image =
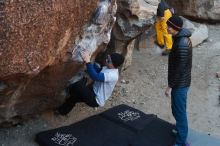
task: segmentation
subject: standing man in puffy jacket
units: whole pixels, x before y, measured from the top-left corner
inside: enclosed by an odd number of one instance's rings
[[[168,29],[168,33],[170,33],[173,37],[173,46],[169,55],[168,66],[168,86],[165,92],[166,97],[167,96],[171,96],[171,101],[172,113],[176,121],[176,132],[177,130],[176,141],[174,145],[175,146],[189,146],[189,145],[186,140],[187,140],[188,130],[188,125],[186,109],[187,101],[187,93],[189,89],[191,83],[191,79],[192,57],[192,44],[190,39],[191,33],[188,29],[182,28],[183,22],[181,18],[177,16],[173,16],[167,21]]]
[[[163,56],[168,55],[172,47],[172,37],[167,31],[167,25],[166,23],[169,18],[172,17],[172,13],[170,7],[166,1],[165,0],[161,0],[158,6],[157,11],[157,20],[155,26],[157,37],[157,41],[155,42],[162,50],[166,45],[166,49],[164,50],[162,54]]]

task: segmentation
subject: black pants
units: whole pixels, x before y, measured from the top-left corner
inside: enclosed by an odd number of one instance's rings
[[[89,106],[93,107],[97,107],[99,106],[96,101],[96,96],[93,90],[92,84],[86,86],[87,78],[84,78],[75,83],[68,86],[67,91],[68,91],[70,96],[68,97],[64,103],[58,109],[59,113],[62,114],[66,114],[70,112],[77,102],[84,102]]]

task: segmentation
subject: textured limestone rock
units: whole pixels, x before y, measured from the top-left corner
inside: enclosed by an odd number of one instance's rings
[[[156,6],[146,2],[145,0],[120,0],[118,1],[118,5],[117,20],[116,25],[114,28],[114,36],[119,40],[130,40],[136,37],[142,32],[149,28],[154,22],[154,16],[156,13]]]
[[[80,38],[81,39],[76,40],[72,54],[72,58],[77,61],[82,63],[82,59],[80,53],[84,51],[90,52],[92,54],[96,51],[97,47],[98,46],[103,45],[103,43],[107,45],[109,43],[111,36],[112,26],[115,24],[116,18],[115,16],[117,8],[116,2],[114,6],[110,7],[111,3],[110,4],[109,0],[101,0],[97,8],[93,18],[92,23],[85,27],[84,31]]]
[[[220,21],[220,1],[218,0],[167,0],[168,3],[173,7],[174,7],[176,13],[177,13],[180,15],[193,17],[197,19],[202,19],[216,21]]]
[[[64,100],[65,92],[63,92],[68,81],[82,67],[81,60],[79,56],[79,52],[85,50],[89,51],[95,55],[104,49],[100,47],[109,42],[110,38],[110,33],[115,20],[116,6],[115,0],[95,0],[91,1],[83,0],[46,0],[42,1],[22,0],[18,1],[2,0],[0,3],[1,7],[0,32],[1,30],[0,41],[1,45],[0,50],[0,123],[5,122],[14,122],[14,120],[27,115],[37,113],[56,106]]]
[[[131,66],[132,60],[132,56],[135,43],[136,39],[133,39],[128,45],[126,49],[126,51],[125,60],[123,65],[122,70],[125,70],[130,64]]]
[[[152,25],[148,30],[143,33],[138,37],[137,38],[136,43],[135,41],[136,45],[135,43],[135,48],[139,49],[139,50],[148,48],[152,48],[156,45],[155,44],[154,42],[156,38],[156,34],[154,25]]]
[[[118,7],[117,16],[117,20],[112,32],[112,36],[110,44],[110,48],[115,48],[117,52],[126,54],[129,47],[131,47],[131,41],[136,38],[142,33],[148,29],[155,21],[154,17],[156,13],[156,10],[158,2],[157,2],[150,0],[119,0],[117,1]],[[124,64],[124,68],[128,68],[126,67],[130,65],[131,60]],[[129,54],[129,56],[132,56],[132,50]]]
[[[205,40],[208,39],[208,28],[205,24],[201,24],[193,22],[190,21],[182,17],[182,18],[184,22],[183,27],[187,28],[192,32],[192,36],[190,38],[192,42],[192,46],[194,47],[200,44]]]

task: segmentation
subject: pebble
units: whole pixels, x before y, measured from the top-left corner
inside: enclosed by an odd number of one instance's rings
[[[129,81],[123,80],[121,80],[121,83],[124,84],[129,84]]]
[[[129,91],[124,88],[122,88],[120,93],[122,97],[123,96],[127,96],[126,92],[127,94],[128,92]]]
[[[125,84],[127,82],[125,80],[121,80],[121,83]]]

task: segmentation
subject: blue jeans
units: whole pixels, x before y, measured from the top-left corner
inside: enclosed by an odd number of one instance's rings
[[[176,144],[181,145],[185,145],[188,133],[188,125],[186,109],[187,99],[187,94],[189,87],[185,87],[183,88],[173,88],[171,94],[171,101],[172,113],[176,121],[176,129],[178,133],[177,134],[176,140]]]

